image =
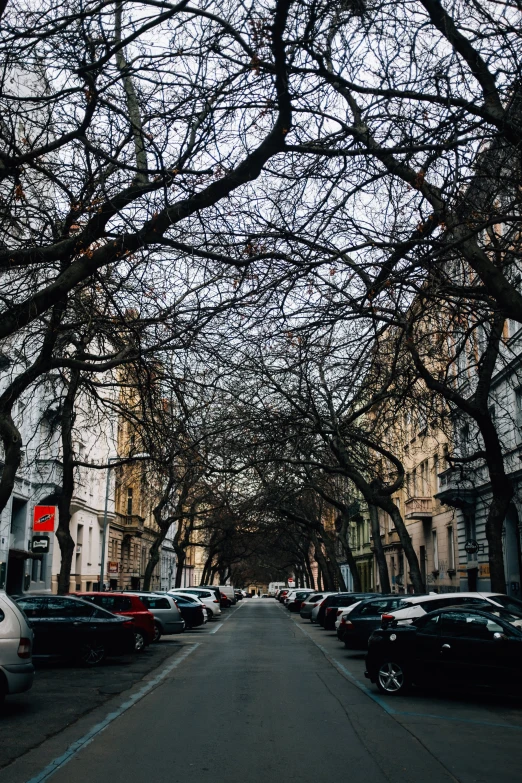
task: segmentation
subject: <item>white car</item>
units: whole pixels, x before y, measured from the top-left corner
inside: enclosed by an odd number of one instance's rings
[[[312,611],[310,622],[313,623],[317,622],[317,619],[320,608],[326,599],[330,594],[328,594],[318,603],[315,606]]]
[[[338,609],[337,614],[337,618],[335,624],[335,628],[337,632],[343,620],[345,620],[351,611],[357,607],[362,601],[358,601],[347,607],[342,607]]]
[[[488,592],[460,592],[456,593],[433,594],[421,596],[405,596],[401,607],[389,614],[383,615],[383,620],[389,622],[396,620],[400,625],[411,624],[415,619],[435,610],[450,606],[481,604],[485,602],[513,611],[522,612],[522,601],[510,597],[506,595]]]
[[[289,592],[285,597],[283,603],[285,606],[294,601],[295,597],[297,593],[306,593],[309,595],[316,591],[309,588],[296,588]]]
[[[209,615],[207,608],[201,599],[199,599],[196,595],[188,593],[183,590],[171,590],[167,593],[175,598],[177,594],[178,595],[183,596],[193,602],[197,604],[202,606],[204,615],[204,623],[208,623]]]
[[[216,594],[211,590],[200,588],[185,588],[182,592],[186,595],[199,598],[207,610],[209,619],[221,615],[221,610],[220,601],[216,598]]]
[[[34,676],[34,668],[32,662],[32,650],[33,634],[21,610],[7,595],[4,591],[0,591],[0,703],[8,695],[27,691],[32,687]]]

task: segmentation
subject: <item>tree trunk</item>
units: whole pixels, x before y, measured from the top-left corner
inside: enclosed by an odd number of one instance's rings
[[[11,417],[10,406],[9,409],[0,411],[0,435],[4,449],[4,462],[0,482],[0,513],[4,510],[11,496],[14,487],[16,475],[21,461],[21,449],[22,443],[21,436]]]
[[[333,572],[334,583],[338,582],[338,589],[342,592],[346,592],[346,584],[338,562],[335,550],[335,544],[326,531],[324,531],[323,538],[328,557],[328,561]]]
[[[313,573],[308,555],[305,559],[305,566],[308,577],[309,586],[313,589],[315,589],[315,583]]]
[[[59,523],[56,533],[61,553],[61,561],[58,579],[58,595],[66,595],[70,590],[70,582],[75,543],[70,533],[71,503],[75,487],[74,472],[73,429],[75,417],[75,400],[80,380],[80,370],[72,370],[62,409],[61,426],[62,454],[62,487],[58,502],[58,515]]]
[[[348,514],[341,513],[341,528],[338,532],[338,536],[344,551],[345,555],[352,577],[354,592],[361,592],[361,581],[355,558],[349,542],[349,518]]]
[[[391,592],[391,588],[389,574],[385,555],[380,532],[378,509],[374,504],[368,503],[372,535],[374,546],[374,551],[376,559],[379,576],[379,581],[381,592],[386,594]]]
[[[314,531],[311,536],[314,547],[315,558],[319,566],[322,576],[323,590],[335,592],[335,585],[332,574],[328,567],[321,545],[317,538],[317,536]]]
[[[169,529],[170,525],[165,529],[160,528],[154,541],[149,551],[149,558],[146,567],[143,582],[143,590],[148,591],[150,590],[150,586],[154,570],[160,560],[161,548]]]
[[[492,498],[486,521],[485,530],[488,546],[488,555],[490,570],[490,583],[492,592],[506,593],[506,581],[504,563],[503,540],[503,533],[505,518],[514,494],[514,489],[511,479],[506,475],[501,444],[495,424],[487,407],[483,415],[476,418],[484,442],[486,463],[488,468],[491,485]]]
[[[381,507],[391,516],[398,534],[409,568],[411,582],[415,593],[421,594],[425,591],[426,587],[423,582],[420,570],[418,559],[413,547],[411,539],[401,515],[400,511],[390,498],[381,501]]]
[[[183,570],[186,557],[185,550],[179,547],[175,549],[176,553],[176,557],[177,561],[176,563],[176,567],[175,588],[180,588],[181,586],[183,574]]]

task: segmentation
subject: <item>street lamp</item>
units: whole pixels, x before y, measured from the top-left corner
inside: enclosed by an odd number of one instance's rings
[[[131,462],[135,460],[150,458],[149,453],[141,453],[129,458],[122,458],[118,456],[114,457],[109,457],[107,461],[106,488],[102,540],[101,566],[100,571],[100,591],[104,591],[105,550],[106,546],[107,526],[108,506],[111,462],[122,460],[126,462]]]

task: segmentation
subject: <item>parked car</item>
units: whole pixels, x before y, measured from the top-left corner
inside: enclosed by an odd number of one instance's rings
[[[326,592],[312,592],[301,605],[300,612],[300,616],[304,619],[311,619],[313,609],[317,605],[325,598],[332,593]]]
[[[149,592],[137,591],[133,595],[137,595],[140,600],[154,617],[154,634],[153,641],[158,642],[162,635],[172,635],[182,633],[185,627],[185,622],[177,605],[173,597],[167,594],[157,594]]]
[[[235,593],[236,601],[240,601],[243,600],[243,591],[239,590],[240,589],[235,589],[234,592]]]
[[[34,668],[32,660],[33,633],[27,621],[19,607],[4,591],[0,591],[0,703],[4,700],[5,696],[26,691],[32,687],[34,676]]]
[[[213,619],[214,616],[219,616],[221,613],[220,601],[212,590],[200,588],[184,588],[181,592],[185,595],[194,596],[200,600],[207,610],[208,619]]]
[[[277,600],[282,603],[283,603],[285,599],[289,592],[291,592],[290,588],[285,588],[278,593]]]
[[[154,640],[155,630],[154,617],[137,595],[111,592],[78,592],[73,595],[95,604],[111,613],[125,617],[134,622],[135,646],[135,651],[140,652]]]
[[[345,623],[348,618],[350,613],[361,603],[360,599],[349,607],[343,607],[337,610],[337,617],[335,625],[335,629],[337,633],[339,640],[340,638],[339,633],[339,629],[342,624]]]
[[[220,592],[228,597],[232,605],[236,605],[236,599],[234,587],[230,585],[219,585]]]
[[[291,612],[297,612],[301,609],[302,604],[311,593],[312,591],[308,589],[304,590],[298,590],[291,594],[286,603],[286,608]]]
[[[116,615],[95,606],[91,602],[70,596],[42,595],[26,595],[16,600],[22,610],[34,634],[33,655],[45,657],[59,657],[75,659],[87,666],[96,666],[108,656],[119,656],[132,652],[135,646],[135,627],[133,619]]]
[[[178,592],[169,591],[169,594],[173,596],[177,604],[185,622],[186,628],[192,629],[203,625],[206,621],[206,610],[202,603],[198,600],[196,596],[192,596],[184,595]]]
[[[502,691],[522,696],[522,615],[483,602],[482,607],[471,605],[450,606],[415,619],[415,624],[391,627],[374,631],[369,640],[366,675],[384,694],[395,695],[405,692],[411,685],[424,685],[436,688],[470,688],[476,690]]]
[[[214,593],[218,601],[220,601],[221,591],[218,586],[214,585],[200,585],[196,587],[198,588],[196,589],[205,589],[210,591]]]
[[[480,604],[485,601],[504,608],[510,611],[522,611],[522,601],[502,594],[487,592],[462,592],[452,593],[408,596],[404,596],[400,605],[392,612],[386,614],[383,619],[385,623],[397,620],[400,625],[409,623],[431,611],[449,606]]]
[[[231,603],[230,599],[226,594],[222,593],[220,593],[220,607],[223,608],[230,608],[232,604]]]
[[[393,596],[383,596],[358,602],[349,613],[344,615],[345,619],[339,626],[337,633],[338,637],[348,649],[366,649],[368,645],[368,640],[372,632],[381,626],[381,618],[383,614],[392,612],[401,604],[403,596],[398,595]]]
[[[379,597],[374,593],[339,593],[328,596],[321,605],[318,615],[318,622],[322,625],[325,630],[335,630],[335,623],[337,616],[337,610],[342,607],[343,608],[351,606],[354,603],[364,598]]]

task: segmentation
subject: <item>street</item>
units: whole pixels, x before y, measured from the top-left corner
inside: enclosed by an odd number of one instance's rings
[[[522,708],[514,701],[463,695],[452,696],[429,693],[413,694],[395,699],[382,697],[364,679],[364,654],[346,651],[334,636],[290,613],[272,599],[242,601],[219,622],[183,635],[174,655],[164,660],[150,681],[138,685],[130,694],[117,696],[0,771],[1,783],[70,783],[131,781],[135,783],[184,783],[204,781],[239,783],[318,783],[337,780],[414,783],[418,781],[511,782],[520,780],[522,725]]]

